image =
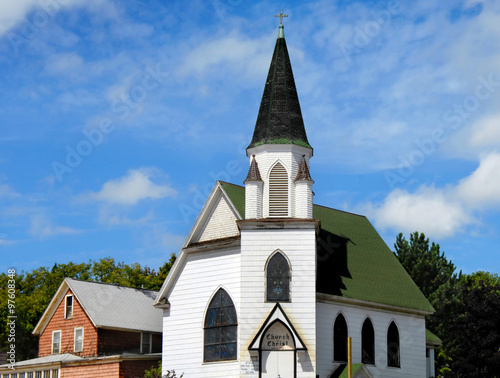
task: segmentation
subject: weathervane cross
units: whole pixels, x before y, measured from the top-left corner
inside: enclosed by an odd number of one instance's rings
[[[280,25],[283,25],[282,22],[283,17],[288,17],[288,15],[283,15],[283,11],[282,9],[279,15],[275,15],[275,17],[280,17]]]

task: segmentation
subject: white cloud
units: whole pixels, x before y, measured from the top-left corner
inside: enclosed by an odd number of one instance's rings
[[[414,193],[410,193],[406,190],[396,189],[389,194],[382,203],[375,204],[371,203],[363,205],[363,210],[374,219],[377,226],[383,229],[408,232],[419,231],[437,237],[450,237],[461,231],[467,226],[476,222],[476,215],[486,210],[500,207],[500,153],[494,152],[482,157],[476,170],[456,184],[443,188],[436,188],[429,186],[422,186]]]
[[[474,124],[471,128],[472,132],[472,136],[470,138],[470,143],[473,148],[479,148],[496,146],[500,146],[500,113],[495,115],[481,119]]]
[[[39,0],[2,0],[0,3],[0,36],[1,36],[18,23],[24,19],[27,13],[37,6]]]
[[[398,231],[409,232],[419,231],[437,237],[449,237],[460,231],[463,227],[473,222],[473,218],[461,205],[450,198],[446,190],[441,190],[430,187],[421,187],[417,192],[412,194],[400,189],[396,189],[387,196],[383,203],[375,207],[368,208],[368,212],[374,217],[376,225],[383,229],[394,229]]]
[[[45,69],[49,74],[56,75],[60,75],[66,73],[72,75],[79,71],[84,64],[83,58],[79,55],[75,53],[60,53],[62,54],[52,55],[45,67]]]
[[[245,40],[233,33],[225,37],[215,40],[203,43],[193,49],[186,57],[180,67],[179,71],[179,75],[203,74],[212,69],[216,69],[220,73],[226,72],[227,69],[231,69],[241,72],[248,76],[260,76],[267,68],[269,64],[269,44],[266,37],[264,40]]]
[[[29,231],[31,235],[35,237],[42,238],[59,235],[68,235],[77,234],[82,231],[67,227],[61,226],[57,226],[53,225],[50,219],[46,216],[41,214],[31,216],[30,222],[30,227]]]
[[[494,152],[482,157],[478,168],[469,176],[460,181],[456,189],[456,193],[460,199],[469,206],[475,209],[486,209],[500,205],[500,153]]]
[[[144,199],[159,199],[175,195],[176,191],[168,185],[163,185],[155,184],[151,179],[159,174],[155,169],[148,168],[132,169],[124,176],[120,178],[106,182],[100,191],[95,193],[90,194],[89,198],[113,204],[126,205],[134,205],[138,202]]]
[[[11,198],[18,197],[21,195],[20,194],[16,192],[7,184],[0,184],[0,198]]]

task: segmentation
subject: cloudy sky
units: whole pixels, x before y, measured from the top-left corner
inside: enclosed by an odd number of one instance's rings
[[[397,233],[424,232],[465,273],[481,270],[500,271],[500,1],[433,1],[286,1],[212,0],[208,1],[32,0],[1,0],[0,15],[0,270],[27,270],[71,261],[78,263],[110,256],[120,261],[158,268],[173,253],[179,250],[216,179],[242,184],[249,164],[244,149],[250,142],[279,24],[274,15],[284,8],[286,37],[308,137],[315,153],[311,163],[316,203],[366,215],[392,248]]]

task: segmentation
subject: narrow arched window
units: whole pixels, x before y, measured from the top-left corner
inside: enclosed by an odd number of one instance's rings
[[[347,362],[348,358],[348,329],[346,321],[343,315],[340,312],[335,321],[334,326],[334,361],[341,362]]]
[[[392,321],[388,329],[387,338],[387,354],[388,366],[393,367],[400,367],[400,349],[399,332],[397,327],[394,321]]]
[[[282,164],[278,162],[271,170],[269,178],[269,217],[288,217],[288,175],[286,170]]]
[[[204,362],[227,360],[233,360],[237,358],[237,319],[236,310],[232,300],[226,291],[221,288],[216,292],[209,305],[206,313],[204,325]]]
[[[267,270],[267,301],[290,301],[290,267],[286,258],[279,252],[276,252],[271,258],[268,263]]]
[[[369,364],[375,364],[375,342],[374,329],[371,320],[367,317],[363,324],[362,329],[362,363]]]

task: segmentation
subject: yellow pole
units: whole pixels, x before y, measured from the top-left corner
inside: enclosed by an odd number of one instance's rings
[[[352,378],[352,348],[351,337],[348,337],[348,378]]]

